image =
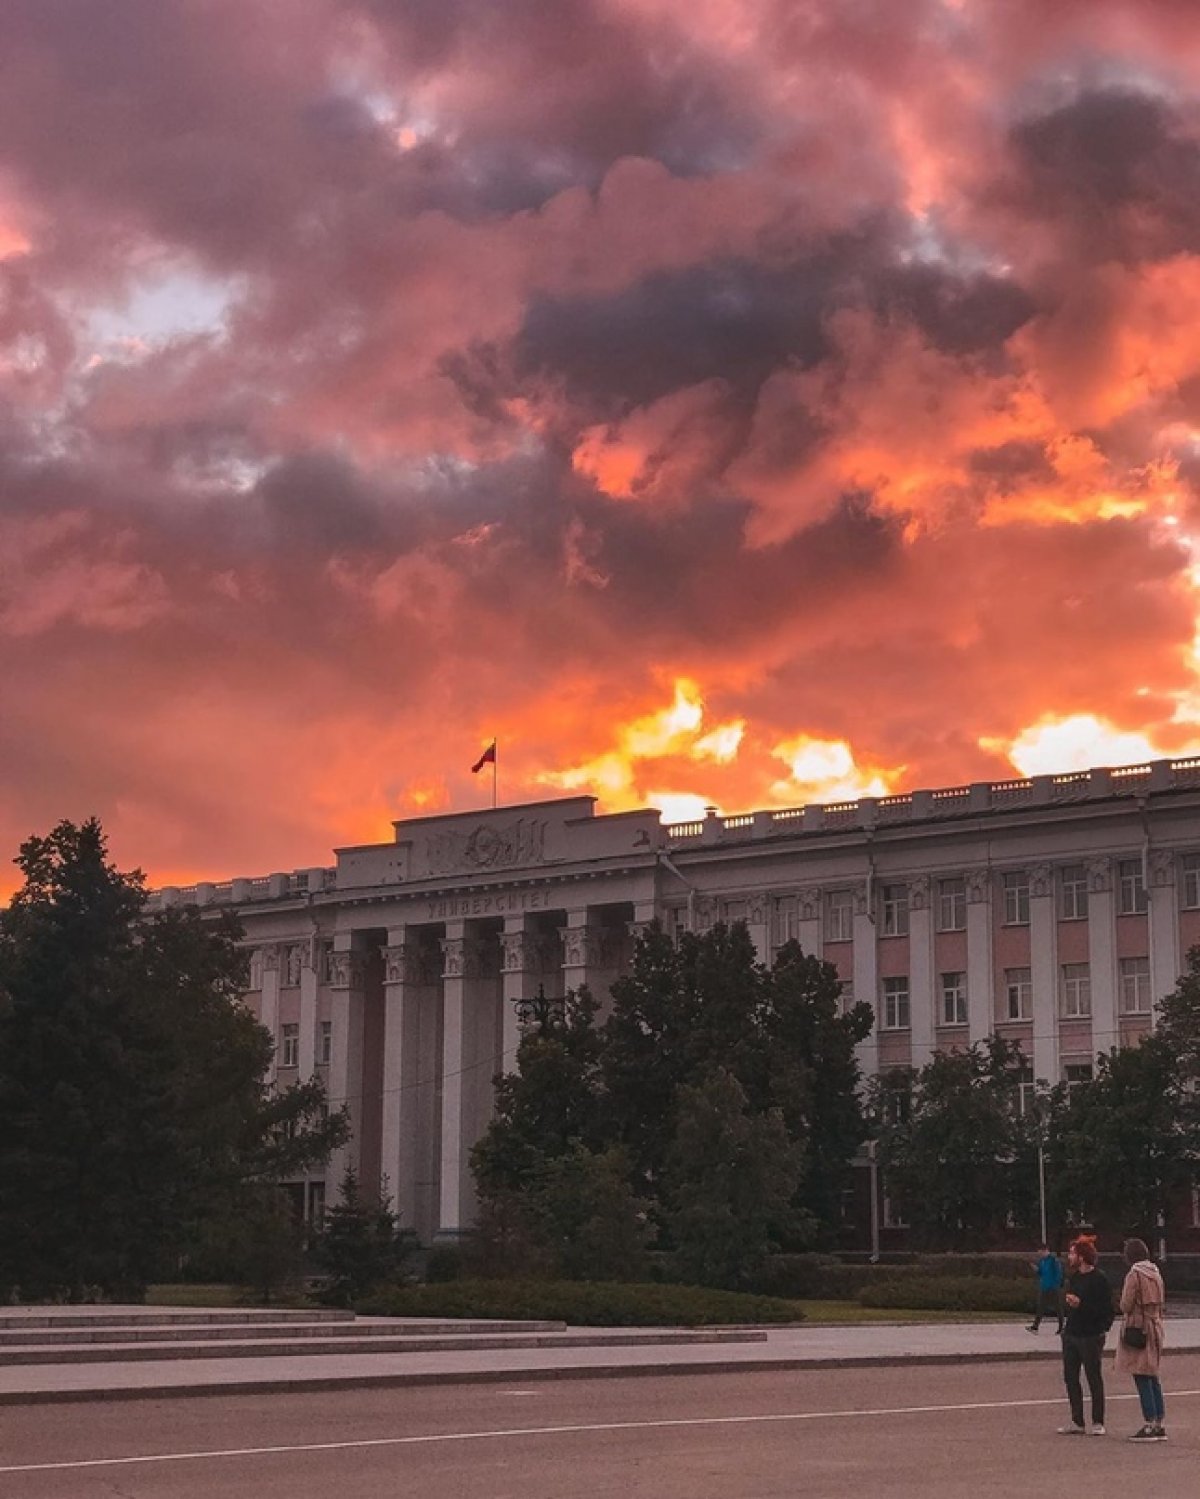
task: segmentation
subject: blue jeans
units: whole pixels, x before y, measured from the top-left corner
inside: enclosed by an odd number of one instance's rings
[[[1165,1404],[1161,1382],[1157,1376],[1143,1375],[1134,1375],[1143,1417],[1146,1423],[1158,1425],[1163,1423],[1165,1415]]]

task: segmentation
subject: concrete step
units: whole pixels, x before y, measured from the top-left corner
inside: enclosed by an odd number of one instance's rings
[[[355,1321],[355,1314],[348,1310],[332,1308],[303,1309],[239,1308],[149,1308],[138,1306],[109,1306],[102,1308],[72,1307],[0,1307],[0,1331],[30,1328],[92,1328],[134,1325],[141,1327],[200,1326],[227,1326],[266,1323],[282,1326],[296,1322],[346,1323]]]
[[[296,1321],[283,1323],[257,1319],[226,1323],[180,1321],[167,1325],[93,1325],[67,1327],[9,1328],[0,1323],[0,1354],[7,1348],[62,1345],[83,1346],[92,1343],[116,1344],[149,1342],[164,1343],[255,1339],[263,1337],[273,1340],[290,1339],[298,1343],[335,1333],[339,1337],[362,1339],[403,1334],[415,1337],[453,1334],[520,1333],[552,1332],[565,1329],[565,1322],[548,1320],[536,1321],[407,1319],[351,1321]]]
[[[302,1358],[337,1355],[388,1354],[416,1354],[546,1348],[614,1348],[661,1347],[697,1344],[742,1344],[766,1341],[765,1330],[588,1330],[561,1331],[453,1335],[378,1335],[367,1339],[333,1336],[296,1343],[265,1338],[240,1341],[200,1341],[188,1343],[131,1343],[36,1346],[8,1348],[0,1356],[0,1368],[33,1365],[70,1365],[233,1358]]]

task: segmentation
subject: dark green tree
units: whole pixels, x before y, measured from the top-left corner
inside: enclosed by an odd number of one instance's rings
[[[78,826],[67,822],[23,845],[17,861],[25,881],[0,920],[0,1282],[28,1296],[106,1294],[137,1298],[151,1278],[172,1268],[212,1221],[235,1213],[247,1184],[266,1182],[323,1159],[348,1131],[342,1114],[327,1117],[313,1087],[276,1095],[263,1083],[273,1043],[241,1001],[246,967],[235,922],[205,922],[195,909],[147,913],[142,876],[121,874],[109,861],[101,827],[93,820]]]
[[[329,1278],[324,1298],[336,1305],[349,1306],[373,1288],[398,1280],[416,1246],[414,1234],[400,1228],[388,1197],[364,1194],[353,1168],[348,1167],[340,1184],[338,1202],[327,1211],[323,1228],[312,1244],[313,1263]]]
[[[768,1254],[785,1244],[804,1240],[811,1228],[795,1204],[804,1169],[804,1148],[789,1132],[779,1109],[753,1112],[741,1083],[729,1071],[717,1067],[703,1081],[679,1088],[674,1135],[667,1153],[661,1185],[665,1220],[672,1240],[677,1271],[684,1281],[736,1289],[754,1282]]]
[[[873,1083],[871,1094],[883,1183],[922,1242],[934,1248],[970,1249],[985,1244],[1002,1232],[1011,1214],[1029,1220],[1029,1191],[1037,1189],[1030,1161],[1030,1131],[1018,1107],[1024,1060],[1019,1045],[995,1036],[960,1051],[935,1053],[931,1061],[918,1071],[884,1076]]]
[[[779,1109],[790,1138],[806,1143],[806,1168],[796,1199],[822,1239],[831,1240],[840,1215],[842,1196],[850,1181],[851,1165],[868,1132],[861,1096],[861,1074],[855,1047],[871,1033],[874,1012],[863,1001],[842,1012],[842,983],[832,965],[804,953],[797,942],[789,942],[777,953],[770,977],[770,1001],[765,1019],[770,1102]]]
[[[1136,1045],[1117,1049],[1099,1057],[1093,1081],[1055,1089],[1049,1100],[1047,1157],[1051,1201],[1057,1216],[1099,1220],[1118,1231],[1152,1240],[1174,1201],[1190,1190],[1200,1173],[1200,950],[1194,948],[1175,989],[1159,1002],[1156,1028]]]

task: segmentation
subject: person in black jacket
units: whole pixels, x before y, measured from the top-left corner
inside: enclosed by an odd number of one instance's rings
[[[1071,1413],[1071,1423],[1058,1429],[1063,1435],[1084,1435],[1085,1431],[1081,1370],[1086,1376],[1091,1399],[1092,1419],[1091,1435],[1105,1436],[1105,1394],[1103,1382],[1102,1359],[1105,1338],[1114,1318],[1111,1286],[1103,1273],[1096,1268],[1095,1244],[1085,1239],[1071,1245],[1068,1256],[1068,1275],[1065,1298],[1066,1314],[1063,1336],[1063,1372]]]

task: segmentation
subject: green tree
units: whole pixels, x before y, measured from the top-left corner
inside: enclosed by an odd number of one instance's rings
[[[1014,1211],[1027,1220],[1031,1179],[1029,1127],[1019,1111],[1020,1083],[1024,1061],[1019,1045],[995,1036],[958,1052],[937,1052],[922,1069],[883,1076],[872,1083],[872,1109],[876,1119],[883,1184],[922,1241],[937,1248],[965,1248],[980,1245],[1002,1232]]]
[[[1047,1159],[1051,1201],[1057,1215],[1098,1219],[1121,1231],[1150,1239],[1174,1200],[1193,1186],[1200,1163],[1200,950],[1194,948],[1175,989],[1159,1002],[1156,1028],[1138,1044],[1100,1055],[1093,1081],[1055,1089],[1050,1098]]]
[[[325,1223],[312,1248],[314,1263],[329,1277],[325,1298],[337,1305],[349,1306],[374,1287],[396,1280],[416,1246],[412,1232],[400,1230],[388,1196],[374,1197],[363,1192],[354,1169],[348,1167],[340,1184],[338,1202],[327,1211]]]
[[[729,1071],[718,1067],[704,1081],[679,1088],[675,1131],[666,1158],[661,1189],[678,1272],[685,1281],[734,1289],[752,1283],[768,1254],[786,1243],[804,1239],[807,1226],[795,1203],[804,1168],[804,1147],[790,1135],[779,1109],[752,1112],[743,1086]]]
[[[861,1074],[855,1047],[870,1034],[874,1019],[870,1006],[861,1001],[843,1013],[841,981],[832,965],[807,954],[793,940],[778,951],[770,976],[770,1001],[765,1020],[770,1102],[779,1109],[790,1138],[806,1141],[806,1168],[796,1199],[823,1239],[832,1240],[855,1156],[868,1133],[861,1092]]]
[[[234,921],[205,922],[195,909],[147,913],[142,876],[118,872],[109,861],[101,827],[94,819],[79,826],[64,821],[48,835],[27,840],[17,860],[25,881],[0,920],[0,1282],[27,1295],[80,1297],[94,1290],[127,1298],[139,1297],[148,1280],[172,1267],[213,1221],[235,1214],[245,1188],[323,1159],[348,1133],[344,1115],[325,1116],[318,1086],[276,1094],[263,1082],[273,1043],[241,1001],[246,966]]]

